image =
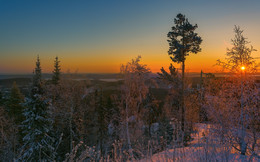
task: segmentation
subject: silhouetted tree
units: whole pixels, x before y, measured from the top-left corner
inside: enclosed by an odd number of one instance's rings
[[[184,89],[185,69],[185,62],[186,58],[190,53],[194,53],[195,54],[201,51],[200,45],[202,41],[201,37],[194,31],[198,28],[197,24],[193,25],[189,22],[187,18],[183,14],[179,13],[174,20],[174,22],[175,26],[173,26],[171,31],[168,33],[167,38],[168,36],[169,49],[168,54],[169,54],[172,61],[177,63],[181,63],[182,65],[182,75],[181,94],[182,98],[181,99],[181,117],[182,115],[181,122],[181,128],[184,133],[185,114],[184,99]]]
[[[241,30],[239,26],[235,26],[234,29],[235,34],[235,38],[233,39],[231,39],[232,44],[232,48],[227,48],[226,58],[226,62],[219,60],[217,60],[217,65],[219,65],[223,67],[224,69],[229,71],[230,72],[240,73],[241,71],[240,67],[244,66],[246,67],[246,71],[249,72],[255,72],[257,67],[255,61],[255,60],[251,55],[253,51],[256,51],[256,49],[254,49],[252,45],[249,47],[246,45],[250,43],[247,39],[243,34],[243,30]]]
[[[61,69],[59,64],[60,62],[58,59],[58,57],[56,57],[54,63],[54,67],[52,79],[53,84],[57,85],[59,83],[60,79]]]
[[[39,56],[37,56],[36,66],[33,73],[34,73],[33,80],[33,82],[31,90],[31,98],[33,98],[35,94],[43,94],[42,79],[42,74],[41,69]]]
[[[169,72],[167,72],[162,66],[161,71],[161,73],[158,73],[159,77],[159,79],[163,80],[165,82],[169,89],[167,97],[166,97],[162,112],[161,113],[159,125],[159,135],[163,137],[167,140],[167,143],[171,142],[173,135],[175,136],[174,140],[178,140],[182,138],[181,128],[180,123],[182,116],[180,116],[181,104],[182,97],[181,88],[182,83],[181,76],[177,69],[171,64],[170,64],[169,68]],[[173,118],[179,120],[175,120],[174,123],[176,126],[174,130],[173,129],[172,124],[170,123]]]

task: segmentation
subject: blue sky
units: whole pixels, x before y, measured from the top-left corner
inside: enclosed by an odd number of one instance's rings
[[[42,60],[43,72],[51,72],[54,57],[58,54],[63,64],[63,69],[69,69],[73,70],[77,69],[81,72],[118,72],[120,64],[125,62],[138,55],[142,55],[144,63],[147,63],[153,71],[158,71],[161,66],[168,66],[170,60],[167,54],[168,46],[166,36],[172,25],[174,17],[180,12],[186,15],[189,19],[191,23],[197,23],[199,27],[197,31],[203,39],[202,52],[199,56],[190,59],[197,60],[196,66],[191,60],[190,71],[196,71],[203,69],[212,70],[208,64],[202,65],[202,59],[209,60],[208,62],[212,63],[219,58],[224,58],[225,50],[234,34],[232,32],[234,25],[239,25],[245,30],[245,34],[256,48],[259,47],[260,37],[258,30],[260,26],[260,1],[225,0],[221,1],[192,0],[188,1],[182,0],[115,0],[61,1],[47,0],[43,1],[33,0],[18,1],[8,0],[0,0],[0,73],[26,73],[31,72],[37,55],[39,54]]]

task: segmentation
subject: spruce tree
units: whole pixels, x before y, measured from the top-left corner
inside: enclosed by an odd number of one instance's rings
[[[37,57],[36,67],[33,79],[33,86],[31,92],[31,97],[26,99],[25,106],[24,114],[25,120],[23,121],[21,126],[25,135],[23,138],[24,145],[22,147],[22,154],[19,160],[26,161],[54,161],[54,150],[53,146],[54,140],[50,135],[50,132],[52,128],[52,121],[50,117],[50,113],[49,108],[50,104],[48,100],[44,97],[41,79],[41,70],[39,57]]]
[[[23,120],[23,114],[22,116],[23,106],[20,104],[24,102],[24,97],[21,93],[19,88],[17,87],[16,82],[14,82],[11,91],[10,96],[8,100],[7,105],[8,113],[10,117],[14,118],[14,120],[16,124],[20,124]]]
[[[61,62],[58,60],[58,57],[56,57],[54,63],[54,69],[52,79],[53,84],[57,85],[59,83],[60,79],[60,72],[61,74],[60,70],[61,71],[59,63]]]
[[[184,97],[184,93],[185,67],[185,62],[187,55],[188,57],[190,53],[198,54],[197,53],[201,51],[200,45],[202,41],[201,37],[194,31],[198,28],[197,24],[193,25],[189,22],[187,18],[183,14],[179,13],[174,20],[174,22],[175,26],[173,26],[171,31],[168,33],[167,38],[168,36],[169,49],[168,54],[169,54],[172,61],[177,63],[181,63],[182,65],[182,74],[181,95],[181,117],[181,128],[184,133],[185,113]]]
[[[36,66],[33,73],[34,73],[33,80],[33,84],[31,90],[31,98],[34,98],[34,95],[37,94],[41,94],[42,96],[43,92],[42,81],[42,76],[40,62],[39,56],[37,56]]]

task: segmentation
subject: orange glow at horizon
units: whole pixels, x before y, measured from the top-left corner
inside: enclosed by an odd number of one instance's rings
[[[67,55],[63,55],[59,56],[60,63],[62,72],[65,73],[69,72],[72,73],[76,72],[79,73],[120,73],[120,65],[125,64],[133,59],[138,56],[129,54],[124,57],[116,55],[111,55],[106,57],[102,56],[92,56],[90,57],[86,55],[81,57],[71,57]],[[185,62],[186,66],[185,71],[189,73],[190,72],[199,72],[202,70],[205,72],[213,72],[211,73],[221,72],[219,67],[215,66],[217,58],[218,59],[224,60],[226,54],[221,51],[210,52],[210,50],[204,49],[206,50],[197,54],[191,54],[187,57]],[[168,68],[171,63],[177,68],[181,68],[181,64],[173,63],[167,53],[167,52],[152,55],[148,53],[141,55],[141,64],[146,64],[149,69],[154,73],[160,72],[160,69],[163,67],[166,71]],[[0,65],[0,69],[8,69],[12,73],[16,72],[17,73],[31,73],[35,67],[36,55],[35,58],[30,58],[10,59],[5,59],[4,62],[13,62],[13,64]],[[50,56],[40,56],[42,71],[44,73],[51,73],[53,69],[54,61],[54,57]],[[241,70],[245,70],[245,67],[241,67]],[[22,59],[24,61],[19,61]]]
[[[9,53],[1,58],[0,62],[0,73],[31,73],[35,67],[36,56],[39,54],[43,74],[44,73],[50,73],[53,71],[54,59],[57,55],[59,58],[62,72],[65,73],[69,71],[72,73],[76,72],[81,73],[116,73],[120,72],[120,66],[130,61],[139,55],[141,55],[141,63],[146,65],[154,73],[161,72],[159,71],[163,66],[166,71],[171,63],[177,68],[180,68],[180,64],[173,63],[170,58],[167,52],[169,47],[164,34],[160,37],[149,40],[155,40],[144,44],[130,47],[123,44],[118,44],[118,46],[88,49],[88,48],[66,48],[58,50],[50,49],[39,53],[32,51],[19,53],[19,55],[14,57],[9,57],[16,54]],[[202,51],[197,54],[191,54],[186,57],[185,66],[185,72],[199,72],[201,71],[214,73],[221,72],[221,68],[216,66],[216,60],[219,59],[225,62],[226,47],[230,48],[232,46],[226,42],[234,36],[233,31],[228,31],[229,34],[222,42],[213,40],[213,38],[221,37],[219,32],[210,36],[201,34],[202,38],[204,38],[201,47]],[[259,56],[259,51],[258,51],[252,53],[253,58]],[[254,49],[260,49],[260,46],[254,46]],[[255,45],[260,41],[253,40]],[[255,61],[259,63],[259,59]],[[162,42],[159,44],[156,42]]]

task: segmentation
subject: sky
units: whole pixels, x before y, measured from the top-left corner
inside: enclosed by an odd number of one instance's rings
[[[187,57],[186,66],[186,72],[198,72],[202,70],[206,72],[217,72],[215,65],[217,59],[225,59],[226,48],[231,46],[231,40],[234,36],[233,29],[234,25],[238,25],[244,30],[244,34],[248,39],[257,51],[253,53],[253,56],[260,57],[260,0],[220,0],[216,1],[202,0],[83,0],[71,1],[49,0],[0,0],[0,74],[16,73],[15,74],[31,73],[35,66],[37,55],[39,55],[43,72],[48,73],[52,71],[55,57],[58,56],[61,63],[62,72],[95,73],[114,73],[119,72],[121,65],[140,55],[142,56],[142,63],[146,64],[154,72],[158,72],[162,66],[167,68],[171,62],[170,58],[167,52],[169,47],[167,40],[167,34],[174,24],[173,21],[178,13],[182,13],[189,19],[190,23],[198,25],[197,33],[202,37],[203,41],[201,45],[202,51],[196,55],[192,54]]]

